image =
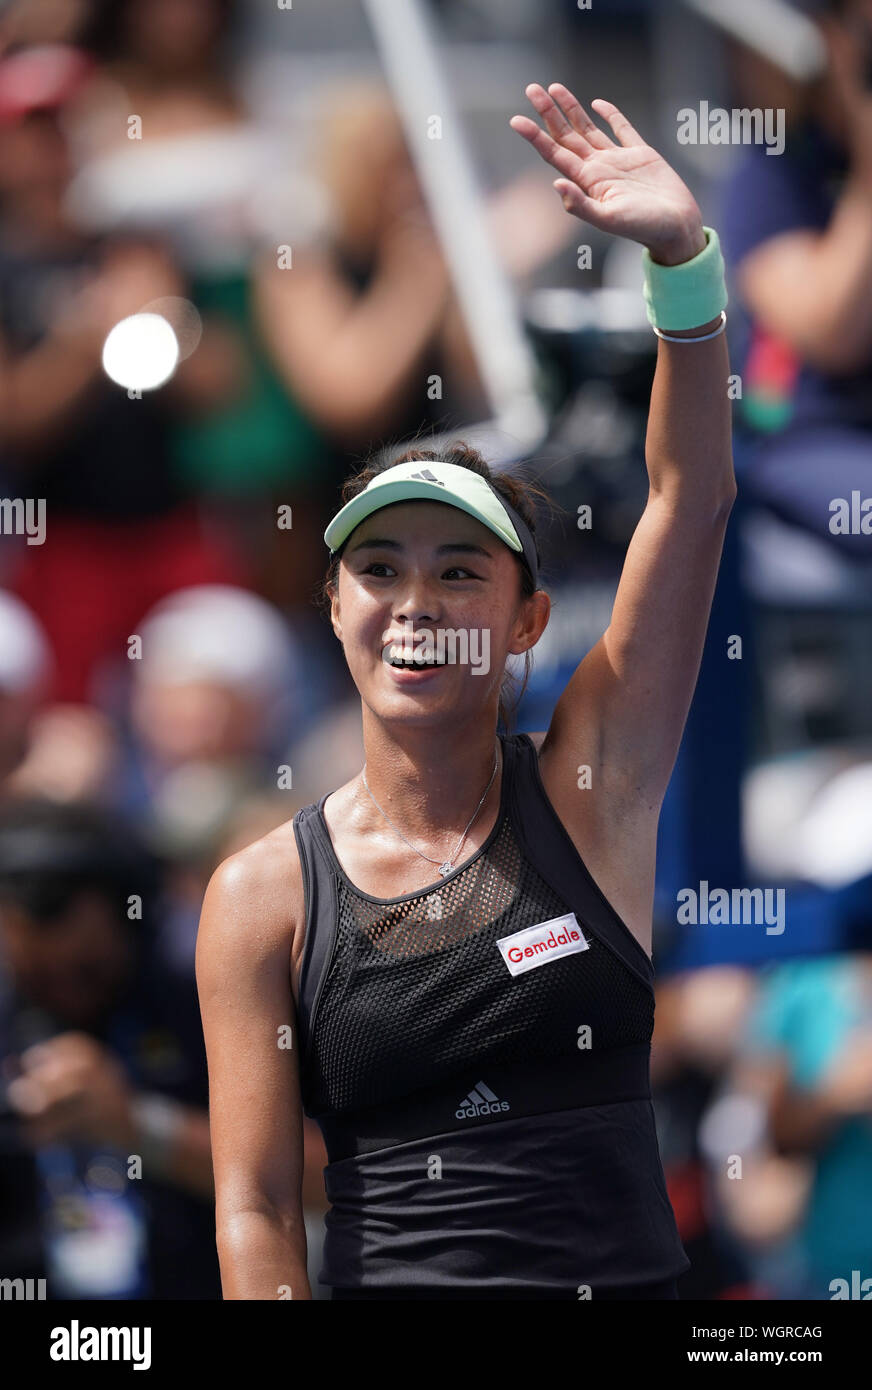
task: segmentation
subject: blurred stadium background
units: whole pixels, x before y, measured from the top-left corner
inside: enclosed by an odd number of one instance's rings
[[[553,616],[516,715],[517,729],[543,729],[572,670],[606,626],[625,547],[645,502],[644,430],[657,344],[643,313],[640,252],[567,218],[534,154],[508,128],[529,81],[562,80],[582,98],[612,99],[687,180],[728,256],[739,502],[731,522],[700,682],[661,823],[654,952],[659,978],[653,1071],[658,1128],[671,1197],[693,1268],[681,1281],[684,1298],[832,1298],[831,1280],[872,1275],[872,550],[865,534],[832,535],[827,498],[872,495],[872,310],[868,298],[830,329],[854,354],[814,352],[760,314],[738,273],[744,257],[784,231],[831,228],[857,168],[859,145],[819,126],[823,5],[547,0],[293,0],[8,0],[0,6],[0,1082],[0,1276],[49,1276],[50,1297],[219,1298],[208,1176],[207,1086],[192,963],[202,892],[216,863],[355,774],[363,763],[358,699],[317,599],[328,556],[321,537],[346,472],[374,449],[467,438],[504,469],[523,464],[556,504],[539,522]],[[106,1100],[87,1132],[24,1142],[18,1056],[75,1030],[98,1042],[94,1090],[123,1086],[159,1116],[160,1097],[185,1105],[197,1164],[130,1197]],[[677,112],[710,107],[784,108],[787,148],[775,159],[758,145],[678,143]],[[677,893],[701,885],[785,889],[785,927],[679,923]],[[112,381],[102,367],[109,330],[137,312],[161,313],[175,331],[166,373],[143,338],[119,346]],[[314,1295],[324,1208],[321,1137],[307,1121],[306,1207]],[[118,984],[121,943],[132,939],[142,962],[134,990]],[[853,272],[872,282],[869,238]],[[439,141],[423,133],[432,114],[444,122]],[[813,259],[796,293],[815,291]]]

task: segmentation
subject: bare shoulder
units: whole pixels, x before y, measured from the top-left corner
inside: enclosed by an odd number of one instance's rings
[[[298,941],[302,937],[305,919],[303,880],[293,823],[289,820],[221,863],[212,874],[204,899],[197,944],[198,963],[206,949],[214,948],[224,957],[264,960],[278,951],[293,961]]]

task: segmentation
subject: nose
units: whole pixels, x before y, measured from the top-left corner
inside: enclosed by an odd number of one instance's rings
[[[437,620],[439,603],[430,586],[426,576],[410,576],[401,593],[397,594],[393,616],[398,623],[411,622],[416,625]]]

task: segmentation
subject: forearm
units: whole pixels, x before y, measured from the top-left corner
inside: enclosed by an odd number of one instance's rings
[[[411,261],[381,273],[369,291],[360,297],[335,338],[332,352],[322,360],[324,396],[340,425],[353,428],[361,424],[376,428],[388,417],[409,388],[410,381],[436,331],[444,313],[448,284],[441,270],[425,269],[422,274]],[[421,391],[423,399],[425,384],[422,376]]]
[[[389,268],[383,267],[370,287],[360,296],[351,296],[328,264],[302,265],[289,273],[298,280],[283,279],[285,273],[264,267],[257,281],[257,305],[263,332],[276,364],[294,397],[324,429],[339,435],[375,434],[390,428],[391,417],[421,363],[443,315],[448,288],[444,267],[417,272],[411,260],[398,258]],[[422,371],[422,398],[426,385]]]
[[[729,358],[725,332],[704,342],[673,343],[659,338],[657,363],[652,389],[645,449],[651,492],[675,505],[711,508],[713,520],[728,508],[735,494],[731,436],[731,412],[728,394]],[[674,335],[689,339],[715,330],[721,320],[717,320]]]
[[[224,1300],[275,1300],[280,1299],[311,1300],[311,1292],[307,1272],[307,1251],[305,1227],[301,1213],[297,1218],[284,1217],[273,1210],[240,1210],[219,1220],[217,1227],[217,1244]]]

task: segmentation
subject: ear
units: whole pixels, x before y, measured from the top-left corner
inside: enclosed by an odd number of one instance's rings
[[[330,600],[330,621],[337,639],[342,643],[342,637],[338,583],[331,581],[327,586],[327,590]]]
[[[543,590],[539,589],[527,598],[522,600],[517,620],[513,629],[512,638],[509,648],[509,653],[519,655],[536,645],[549,621],[551,606],[550,596]]]

